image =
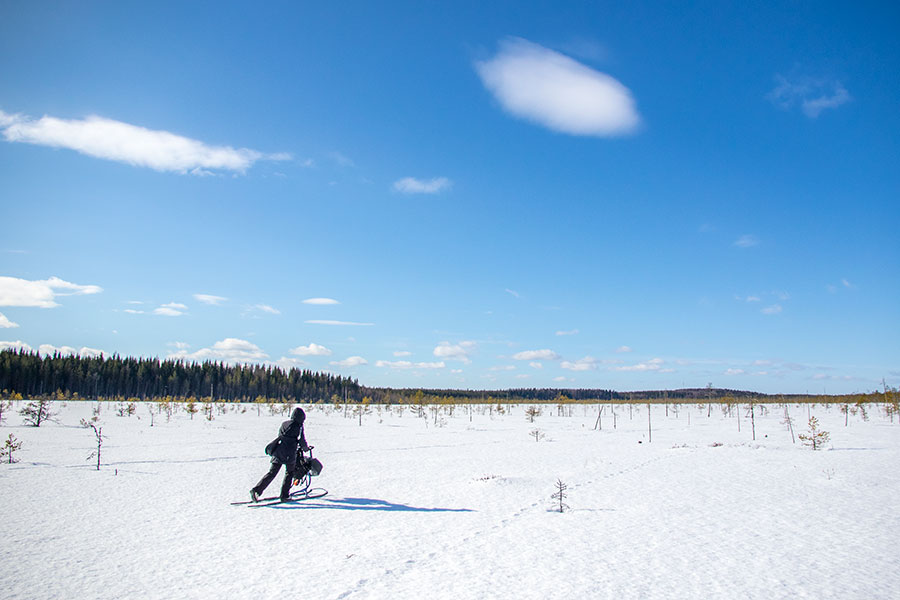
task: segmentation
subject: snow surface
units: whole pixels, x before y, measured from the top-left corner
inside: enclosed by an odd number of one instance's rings
[[[616,430],[607,411],[602,431],[593,430],[596,407],[575,406],[570,418],[548,405],[532,425],[519,405],[503,416],[459,407],[441,428],[409,412],[379,411],[358,420],[328,409],[308,407],[307,437],[325,467],[314,483],[331,491],[324,499],[264,507],[230,506],[230,501],[243,500],[269,466],[262,450],[285,418],[251,406],[206,421],[201,415],[156,416],[153,428],[146,405],[133,417],[115,417],[114,405],[103,405],[103,464],[99,473],[86,458],[95,446],[93,433],[77,424],[90,414],[92,403],[68,402],[55,421],[38,428],[24,426],[14,412],[0,429],[0,443],[11,433],[24,442],[19,463],[0,465],[0,598],[190,598],[231,599],[454,598],[728,598],[896,598],[900,528],[900,428],[873,407],[869,423],[852,416],[848,428],[836,407],[811,409],[832,438],[825,451],[814,452],[792,442],[779,407],[756,419],[757,440],[752,442],[749,420],[726,417],[717,406],[710,418],[694,404],[675,410],[654,405],[652,443],[648,442],[646,406],[618,406]],[[552,512],[556,478],[568,484],[567,513]],[[791,406],[797,432],[805,430],[807,407]],[[538,442],[528,433],[536,427],[547,436]],[[279,476],[264,495],[278,495]]]

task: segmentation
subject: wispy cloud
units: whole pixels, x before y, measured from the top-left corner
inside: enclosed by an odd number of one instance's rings
[[[556,337],[557,336],[569,336],[576,335],[580,332],[579,331],[578,329],[574,329],[570,330],[559,330],[555,332]]]
[[[615,350],[616,353],[627,353],[632,352],[632,348],[626,345],[622,345]]]
[[[270,314],[276,315],[280,315],[282,313],[278,309],[266,304],[255,304],[252,308],[256,310]]]
[[[219,305],[229,299],[219,296],[214,295],[202,294],[194,294],[193,297],[198,301],[205,304],[212,305]]]
[[[548,349],[541,349],[539,350],[533,350],[523,351],[515,354],[511,357],[516,360],[525,360],[529,361],[542,360],[557,360],[561,357],[555,352]]]
[[[475,63],[476,70],[484,85],[506,111],[513,115],[539,124],[552,130],[574,135],[606,137],[631,133],[637,129],[640,119],[630,90],[612,77],[586,66],[567,56],[520,38],[508,38],[500,42],[499,51],[493,58]]]
[[[346,321],[336,320],[306,320],[305,323],[310,324],[328,325],[335,326],[373,326],[375,323],[357,322]]]
[[[435,362],[422,362],[400,361],[390,361],[378,360],[375,366],[382,368],[388,368],[396,370],[423,369],[440,369],[445,367],[445,363],[443,361]]]
[[[424,180],[411,177],[405,177],[394,182],[393,189],[402,193],[409,194],[435,194],[448,189],[452,186],[452,182],[446,177],[438,177]]]
[[[505,292],[511,295],[516,298],[521,298],[520,294],[517,291],[507,288],[506,287]]]
[[[393,354],[394,357],[406,357],[411,355],[412,353],[408,351],[394,351]]]
[[[763,308],[760,312],[767,315],[775,315],[780,313],[783,311],[783,307],[779,304],[774,304]]]
[[[341,167],[354,167],[356,166],[354,161],[342,153],[338,151],[329,152],[327,156]]]
[[[102,292],[102,288],[95,285],[81,285],[65,281],[56,277],[52,277],[46,280],[37,280],[33,281],[12,277],[0,277],[0,306],[32,307],[51,308],[60,305],[54,300],[59,296],[96,294]]]
[[[836,80],[816,79],[805,77],[787,78],[776,74],[776,87],[766,96],[774,105],[782,109],[787,110],[799,105],[803,113],[811,119],[816,119],[825,109],[833,109],[849,102],[852,98],[841,82]]]
[[[571,361],[564,361],[559,365],[564,369],[575,371],[584,371],[597,369],[597,365],[598,361],[594,358],[590,356],[586,356],[573,362]]]
[[[751,247],[756,246],[760,243],[758,238],[755,236],[750,234],[746,234],[740,236],[733,244],[734,246],[743,248],[747,248]]]
[[[328,356],[332,354],[331,350],[325,347],[315,343],[311,343],[306,346],[299,346],[289,350],[289,353],[301,356]]]
[[[310,305],[336,305],[341,303],[339,301],[331,298],[319,297],[312,298],[308,298],[302,301],[302,303]]]
[[[471,362],[470,353],[476,348],[476,343],[471,341],[464,341],[457,344],[452,344],[446,341],[442,341],[439,345],[434,348],[433,353],[435,357],[451,360],[460,361],[467,364]]]
[[[654,358],[647,361],[631,365],[625,365],[613,367],[614,370],[619,371],[635,371],[639,372],[644,371],[658,371],[662,370],[662,365],[666,362],[662,359],[658,358]]]
[[[4,315],[0,312],[0,328],[16,328],[20,326],[16,323],[11,321]]]
[[[225,338],[209,348],[204,348],[192,353],[187,352],[184,348],[169,354],[169,358],[174,358],[200,362],[208,360],[213,361],[219,361],[234,364],[239,363],[243,364],[261,362],[267,359],[268,355],[256,345],[248,341],[236,338]]]
[[[182,303],[170,302],[171,303],[164,304],[153,310],[153,313],[157,315],[173,317],[182,316],[186,312],[188,307]]]
[[[333,361],[328,364],[341,367],[354,367],[368,364],[367,360],[360,356],[352,356],[340,361]]]
[[[82,120],[64,119],[48,116],[36,119],[17,114],[11,115],[0,111],[0,129],[6,141],[69,149],[89,156],[162,171],[208,175],[215,171],[228,171],[242,174],[256,162],[262,160],[290,160],[289,154],[267,154],[249,149],[209,145],[203,142],[161,130],[153,130],[97,116],[90,116]]]

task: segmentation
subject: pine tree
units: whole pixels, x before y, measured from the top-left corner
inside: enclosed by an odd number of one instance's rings
[[[50,401],[45,399],[41,399],[28,403],[20,412],[26,423],[35,427],[39,427],[46,420],[52,418],[56,414],[51,412],[51,408]]]
[[[797,434],[805,446],[810,447],[815,451],[821,449],[823,445],[829,441],[830,434],[827,431],[819,430],[818,420],[814,416],[809,419],[809,434]]]
[[[3,457],[7,457],[9,465],[18,461],[13,457],[13,453],[21,448],[23,443],[17,440],[13,434],[9,434],[7,439],[2,447],[0,447],[0,460]]]
[[[558,479],[555,485],[557,490],[554,494],[551,495],[551,498],[558,501],[558,511],[561,513],[570,508],[564,501],[567,497],[566,491],[568,486],[559,479]]]

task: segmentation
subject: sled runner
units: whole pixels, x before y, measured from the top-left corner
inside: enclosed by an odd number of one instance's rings
[[[250,501],[242,501],[232,502],[231,505],[269,506],[286,502],[291,502],[324,497],[329,491],[318,487],[311,487],[312,477],[320,475],[322,468],[322,464],[318,459],[314,458],[312,452],[315,446],[309,446],[308,454],[298,447],[297,456],[292,474],[293,484],[289,500],[283,501],[277,496],[261,498],[256,502]]]

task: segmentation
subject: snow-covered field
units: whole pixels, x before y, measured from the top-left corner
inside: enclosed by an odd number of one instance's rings
[[[851,416],[849,428],[836,407],[811,409],[831,438],[825,451],[814,452],[792,442],[779,407],[757,417],[754,443],[747,418],[725,417],[717,406],[710,417],[692,404],[674,410],[654,405],[652,444],[647,439],[647,407],[618,406],[616,429],[607,411],[601,432],[593,430],[596,408],[575,406],[572,416],[558,416],[551,405],[531,425],[521,405],[502,415],[459,408],[439,427],[409,412],[379,411],[358,420],[330,410],[308,408],[307,437],[325,467],[314,483],[330,490],[325,499],[263,507],[231,506],[229,502],[243,499],[269,466],[262,450],[284,418],[252,406],[207,420],[200,415],[156,416],[153,428],[145,405],[132,417],[115,417],[114,405],[102,406],[103,464],[99,473],[87,458],[95,445],[93,433],[77,424],[91,413],[92,403],[68,402],[55,421],[38,428],[24,426],[14,412],[0,429],[0,444],[10,433],[24,442],[17,465],[0,464],[0,597],[5,599],[64,598],[196,598],[225,599],[454,598],[725,598],[896,598],[900,565],[900,428],[872,407],[868,423]],[[568,484],[568,512],[552,512],[556,479]],[[791,406],[797,433],[806,430],[807,407]],[[546,437],[538,442],[528,433],[537,427]],[[280,477],[265,492],[276,496]]]

